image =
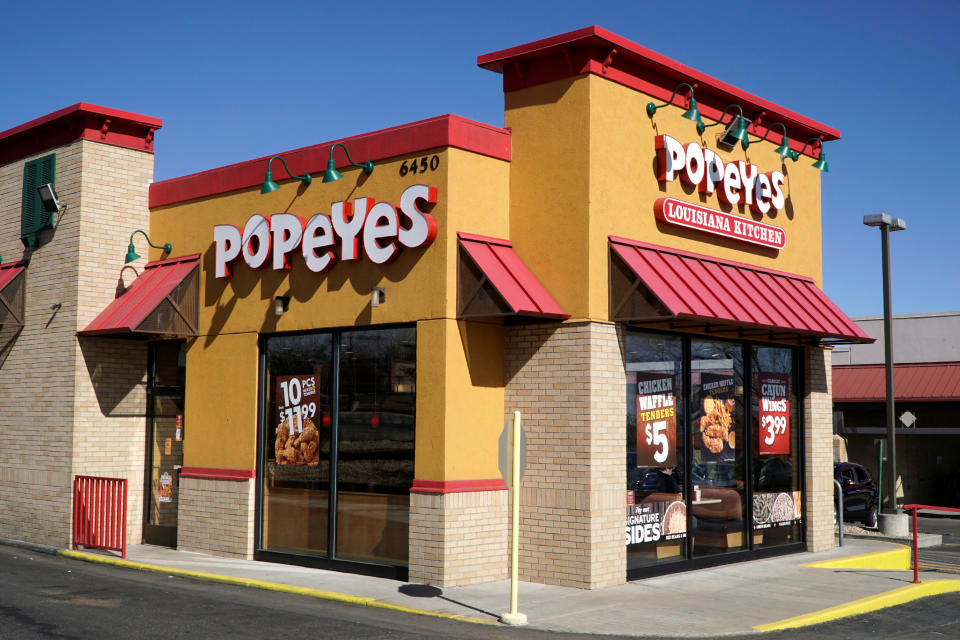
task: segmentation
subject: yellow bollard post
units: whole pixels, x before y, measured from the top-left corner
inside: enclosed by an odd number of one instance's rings
[[[519,495],[520,488],[521,426],[521,413],[515,410],[512,433],[511,498],[512,509],[511,556],[511,580],[510,611],[501,615],[500,621],[506,624],[514,626],[527,625],[527,615],[518,612],[518,589],[519,573],[518,569],[519,551],[519,516],[520,512]]]

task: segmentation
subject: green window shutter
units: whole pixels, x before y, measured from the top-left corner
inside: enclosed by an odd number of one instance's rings
[[[53,228],[54,219],[52,214],[45,211],[37,191],[38,187],[46,183],[55,184],[56,162],[56,154],[52,154],[25,163],[24,170],[21,223],[21,239],[26,246],[35,246],[37,242],[37,233],[43,230]]]

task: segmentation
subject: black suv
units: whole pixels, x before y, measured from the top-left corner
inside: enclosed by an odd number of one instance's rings
[[[860,521],[868,527],[873,528],[877,527],[877,518],[879,507],[879,489],[867,470],[861,465],[850,462],[843,462],[834,464],[835,479],[841,484],[843,492],[844,521]],[[834,507],[836,510],[836,494]]]

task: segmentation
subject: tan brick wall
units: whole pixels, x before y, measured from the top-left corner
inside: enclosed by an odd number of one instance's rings
[[[178,545],[178,550],[200,552],[218,556],[253,559],[255,515],[255,484],[253,480],[240,481],[191,478],[180,478]]]
[[[508,578],[509,530],[508,491],[500,490],[440,494],[410,493],[409,553],[409,582],[449,587],[504,579]]]
[[[834,496],[833,469],[832,381],[830,351],[809,346],[805,353],[806,394],[804,398],[805,425],[806,505],[806,529],[808,549],[814,552],[834,547],[833,503]]]
[[[0,337],[0,537],[66,547],[70,534],[72,476],[78,473],[128,478],[128,541],[139,541],[142,517],[146,351],[145,344],[127,341],[79,341],[76,334],[115,297],[130,231],[148,226],[147,189],[153,174],[152,154],[80,140],[0,167],[0,250],[4,263],[27,257],[25,326],[18,334],[5,326]],[[56,190],[66,207],[55,230],[43,232],[39,246],[25,249],[19,239],[24,162],[56,152]]]
[[[625,582],[626,554],[623,536],[623,508],[625,481],[625,440],[626,406],[624,393],[625,377],[620,335],[614,324],[586,323],[519,325],[506,327],[506,412],[521,411],[528,444],[526,472],[521,483],[521,580],[585,588],[596,588]]]

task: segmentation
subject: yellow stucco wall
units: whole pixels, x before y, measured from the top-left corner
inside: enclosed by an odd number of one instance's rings
[[[608,314],[609,234],[661,245],[821,279],[820,175],[807,155],[783,165],[774,151],[781,137],[777,128],[768,141],[727,152],[719,149],[715,139],[723,126],[711,127],[700,137],[693,123],[680,117],[684,110],[678,107],[662,107],[651,120],[644,109],[651,97],[593,74],[516,91],[507,95],[506,126],[513,128],[514,154],[511,182],[512,208],[511,231],[522,256],[573,319],[605,320]],[[722,205],[716,194],[704,195],[677,179],[663,184],[657,181],[655,135],[666,134],[683,144],[696,142],[717,152],[725,162],[743,160],[757,166],[761,172],[782,171],[787,206],[773,215],[753,216],[748,205]],[[781,227],[787,235],[787,247],[778,251],[660,223],[655,218],[653,204],[659,197],[670,197]]]
[[[417,478],[434,480],[485,478],[497,476],[495,448],[503,417],[502,330],[498,324],[477,330],[471,322],[463,340],[456,320],[457,231],[508,238],[509,163],[455,148],[446,147],[378,161],[373,173],[364,177],[358,169],[344,170],[341,181],[323,184],[318,174],[307,188],[294,180],[280,181],[280,190],[261,196],[258,187],[153,209],[149,234],[155,243],[171,242],[174,256],[201,253],[200,335],[188,351],[185,420],[190,426],[185,439],[184,466],[253,469],[256,461],[258,335],[290,331],[418,322]],[[250,269],[241,259],[233,263],[233,276],[227,280],[214,278],[213,227],[221,223],[243,227],[252,214],[292,213],[307,219],[317,213],[329,214],[331,202],[367,197],[397,205],[405,188],[420,183],[438,188],[438,203],[428,212],[437,220],[438,234],[430,246],[403,250],[396,261],[378,266],[365,258],[353,263],[339,262],[323,275],[309,271],[295,250],[291,270]],[[435,155],[440,159],[438,169],[422,174],[399,175],[402,161]],[[458,461],[456,451],[476,450],[476,433],[490,432],[494,455]],[[386,287],[386,303],[375,308],[369,304],[372,286]],[[274,296],[290,296],[289,311],[278,318],[273,311]],[[150,259],[162,257],[153,249]]]
[[[250,432],[256,428],[258,376],[258,349],[256,332],[203,336],[189,343],[187,353],[184,428],[184,465],[228,469],[255,469],[256,441]]]

